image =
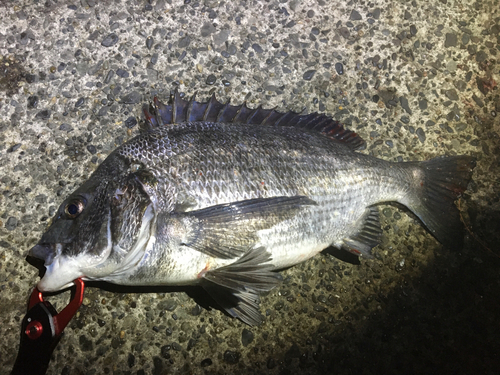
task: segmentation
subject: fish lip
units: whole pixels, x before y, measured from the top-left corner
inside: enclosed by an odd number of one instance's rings
[[[57,292],[73,285],[73,281],[78,278],[85,276],[80,268],[81,259],[77,257],[69,257],[62,254],[65,244],[61,243],[46,243],[40,242],[28,251],[27,261],[40,270],[40,279],[36,286],[40,292]],[[39,264],[34,264],[36,259],[40,260]],[[41,260],[44,261],[44,267],[41,266]]]
[[[57,254],[60,253],[62,245],[61,244],[57,244],[39,243],[29,250],[28,256],[39,259],[43,260],[45,262],[45,266],[52,263]]]
[[[40,292],[57,292],[71,286],[74,280],[84,276],[79,266],[79,259],[65,257],[64,255],[57,254],[51,264],[45,264],[46,272],[37,285]]]

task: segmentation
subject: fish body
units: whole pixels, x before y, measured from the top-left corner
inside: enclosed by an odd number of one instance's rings
[[[259,293],[272,289],[279,281],[277,270],[303,262],[332,245],[369,258],[372,248],[378,244],[381,233],[376,203],[398,201],[414,212],[439,241],[450,247],[460,247],[462,238],[460,218],[453,201],[465,190],[475,161],[469,156],[438,158],[423,162],[392,163],[355,151],[363,142],[359,137],[328,117],[321,115],[302,115],[220,104],[213,97],[209,102],[183,101],[176,92],[170,107],[155,100],[155,108],[145,108],[147,129],[112,152],[88,180],[62,203],[52,223],[29,255],[44,259],[47,271],[37,286],[43,291],[56,291],[68,286],[74,279],[101,280],[122,285],[183,285],[200,284],[231,314],[250,324],[258,324],[261,319],[258,309]]]

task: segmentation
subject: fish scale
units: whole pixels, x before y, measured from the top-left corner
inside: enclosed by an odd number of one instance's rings
[[[379,202],[380,176],[379,168],[395,174],[395,179],[402,172],[398,169],[387,168],[385,162],[362,155],[348,161],[346,155],[353,153],[349,148],[321,136],[311,142],[315,135],[294,128],[282,127],[270,127],[217,123],[186,123],[159,129],[156,134],[141,135],[117,152],[131,163],[140,164],[144,170],[168,170],[172,164],[180,166],[183,178],[178,180],[167,174],[162,174],[162,186],[171,185],[174,198],[179,192],[197,202],[188,211],[249,199],[304,195],[310,198],[318,204],[282,224],[262,233],[258,245],[279,248],[269,252],[277,269],[294,264],[293,260],[299,258],[306,259],[316,254],[318,248],[325,243],[341,244],[341,239],[348,237],[357,229],[354,224],[368,206]],[[171,276],[166,272],[151,268],[150,282],[167,283]],[[153,139],[158,142],[150,148],[138,153],[134,143],[141,145],[144,137]],[[213,178],[216,171],[224,178],[224,190],[219,194],[214,194],[214,187],[219,181]],[[290,233],[305,233],[308,240],[291,247],[291,243],[296,241]],[[335,226],[331,225],[330,212],[343,212]],[[391,200],[396,200],[400,185],[392,184]],[[323,184],[310,184],[308,176],[316,176],[322,180]],[[238,175],[247,177],[244,182],[235,177],[234,170],[238,171]],[[268,180],[265,189],[259,189],[260,182]],[[199,264],[190,273],[194,275],[199,273]],[[248,161],[255,160],[249,164],[242,162],[242,153]],[[277,148],[275,144],[286,144],[286,148]],[[316,225],[311,225],[311,218],[316,219]],[[165,280],[159,279],[159,274],[165,275]],[[152,153],[154,149],[156,159],[152,159]],[[134,149],[132,153],[126,152],[129,148]],[[157,195],[166,196],[160,190]],[[358,170],[354,176],[354,167]]]
[[[276,286],[280,278],[278,270],[302,262],[332,245],[369,259],[382,234],[376,203],[397,201],[413,211],[434,236],[446,246],[460,249],[463,237],[459,213],[453,201],[465,190],[472,175],[475,160],[469,156],[442,157],[421,162],[391,163],[356,151],[366,144],[361,138],[331,118],[320,114],[302,114],[223,104],[213,97],[207,102],[185,101],[175,92],[171,105],[165,105],[155,98],[154,105],[144,107],[145,119],[141,133],[112,152],[89,179],[62,203],[52,223],[29,255],[45,260],[46,272],[38,286],[41,291],[54,291],[65,287],[78,277],[88,280],[101,280],[123,285],[201,285],[230,314],[249,324],[258,324],[262,319],[259,313],[259,294]]]

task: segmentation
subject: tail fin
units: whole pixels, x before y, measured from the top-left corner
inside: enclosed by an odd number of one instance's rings
[[[407,163],[420,168],[421,173],[417,173],[418,177],[414,174],[416,184],[415,188],[403,203],[414,212],[434,236],[445,246],[449,248],[461,248],[463,244],[463,226],[460,218],[460,214],[454,202],[466,189],[471,178],[475,162],[474,157],[464,156],[440,157],[417,163]]]

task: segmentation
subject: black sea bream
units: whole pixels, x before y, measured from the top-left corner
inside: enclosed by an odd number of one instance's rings
[[[342,248],[364,257],[369,257],[381,234],[376,203],[397,201],[409,208],[441,243],[452,248],[460,248],[463,239],[462,226],[454,201],[466,188],[472,174],[474,159],[469,156],[442,157],[422,162],[392,163],[356,152],[365,143],[360,137],[329,117],[319,114],[304,115],[222,104],[213,98],[206,103],[183,100],[177,92],[168,106],[155,99],[154,104],[144,107],[146,118],[141,133],[112,152],[87,181],[64,201],[38,244],[30,250],[30,255],[45,260],[46,273],[38,284],[40,291],[57,291],[70,285],[74,279],[101,280],[123,285],[202,285],[222,307],[248,324],[260,323],[259,293],[273,288],[280,280],[277,270],[305,261],[331,245]]]

